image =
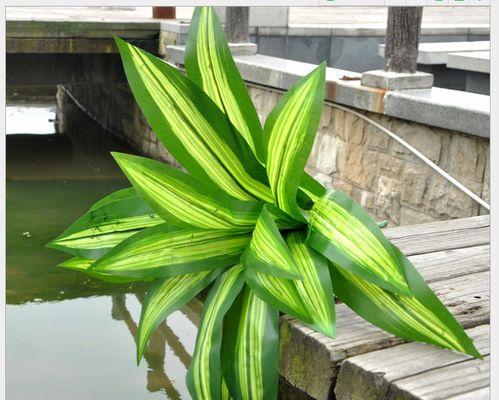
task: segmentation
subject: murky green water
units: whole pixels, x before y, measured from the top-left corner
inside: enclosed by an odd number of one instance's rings
[[[62,135],[25,135],[11,134],[7,136],[7,291],[6,334],[7,396],[9,400],[148,399],[189,399],[184,377],[195,343],[196,325],[199,321],[200,302],[194,301],[172,315],[156,332],[140,366],[135,366],[135,337],[144,290],[141,286],[107,284],[76,272],[60,269],[55,266],[70,256],[43,247],[100,198],[113,191],[128,185],[108,154],[109,150],[123,150],[123,145],[103,138],[104,133],[96,131],[96,127],[89,126],[89,137],[82,141]],[[22,121],[10,121],[13,127],[23,126]],[[25,134],[26,128],[12,128],[20,130]],[[19,118],[14,114],[11,119]]]

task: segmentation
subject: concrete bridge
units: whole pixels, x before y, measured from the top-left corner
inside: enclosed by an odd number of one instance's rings
[[[38,94],[42,89],[51,94],[55,94],[55,85],[59,83],[90,82],[124,82],[124,77],[112,38],[113,33],[153,53],[161,52],[163,39],[169,44],[185,44],[192,8],[186,7],[177,7],[178,20],[167,22],[151,18],[151,7],[54,7],[8,7],[6,18],[7,84],[11,91],[24,91],[36,84]],[[260,54],[316,64],[325,59],[330,66],[355,72],[379,69],[382,65],[382,60],[377,53],[377,45],[384,43],[386,24],[386,8],[374,7],[309,8],[297,7],[274,7],[270,8],[254,7],[250,16],[250,38],[257,46]],[[488,9],[483,7],[430,8],[425,9],[422,28],[422,42],[447,42],[477,40],[488,40],[490,31]],[[177,43],[168,42],[172,30],[177,32]],[[223,10],[218,10],[223,22]],[[36,73],[32,72],[36,64]]]

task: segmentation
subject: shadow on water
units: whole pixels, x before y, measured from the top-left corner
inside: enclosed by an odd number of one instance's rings
[[[55,267],[69,257],[53,250],[45,248],[45,244],[59,234],[96,201],[115,190],[129,186],[109,154],[110,150],[133,152],[128,146],[104,132],[94,122],[82,119],[83,127],[78,135],[41,134],[33,135],[22,132],[7,135],[7,337],[7,397],[12,400],[49,399],[190,399],[185,383],[185,374],[194,347],[196,330],[202,305],[195,300],[170,316],[155,332],[145,353],[144,359],[138,368],[135,363],[135,339],[145,287],[141,285],[118,285],[102,282],[77,272]],[[14,127],[23,126],[13,122]],[[26,116],[26,112],[17,113]]]

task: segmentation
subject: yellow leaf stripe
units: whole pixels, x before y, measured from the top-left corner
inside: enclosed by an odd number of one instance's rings
[[[222,379],[221,396],[221,400],[232,400],[227,384],[224,378]]]
[[[322,108],[324,77],[325,66],[321,65],[297,84],[288,93],[275,108],[267,120],[265,127],[265,134],[268,140],[267,145],[267,159],[266,164],[269,181],[275,199],[279,208],[296,218],[303,219],[296,202],[296,195],[305,164],[315,137],[315,132]],[[322,93],[322,100],[318,102],[318,93]]]
[[[334,320],[334,298],[330,275],[326,260],[309,248],[305,243],[305,235],[300,232],[294,232],[287,235],[286,241],[300,273],[303,279],[293,281],[296,287],[315,328],[326,335],[333,337],[335,333]]]
[[[256,225],[254,229],[252,239],[249,247],[247,251],[252,252],[251,257],[245,255],[245,265],[252,268],[260,269],[260,272],[272,274],[283,277],[292,278],[300,278],[300,275],[287,246],[282,237],[275,222],[265,206],[262,209]],[[258,262],[251,262],[254,258]],[[260,262],[266,265],[261,266]]]
[[[79,257],[74,257],[58,265],[58,266],[66,268],[68,268],[76,270],[83,271],[87,270],[90,266],[96,260],[92,259],[88,259]]]
[[[92,249],[111,248],[141,230],[145,228],[154,226],[164,222],[158,215],[152,214],[144,215],[113,220],[95,227],[81,230],[55,240],[52,243],[59,246],[75,249]]]
[[[237,380],[239,384],[239,389],[244,400],[260,399],[264,399],[264,379],[263,375],[264,361],[263,347],[265,343],[264,339],[267,314],[267,306],[265,302],[254,295],[251,290],[246,290],[243,295],[240,320],[238,326],[236,347],[234,363],[236,367],[235,371]]]
[[[245,267],[245,272],[247,283],[256,294],[263,300],[270,304],[275,308],[308,322],[310,321],[307,311],[294,284],[294,281],[277,277],[264,273],[262,273],[257,270]]]
[[[221,29],[217,23],[215,12],[211,7],[203,7],[200,12],[198,27],[198,33],[196,39],[197,63],[202,79],[202,88],[225,113],[229,118],[231,122],[247,142],[255,155],[256,151],[254,140],[247,121],[238,103],[235,93],[231,88],[229,79],[234,78],[229,76],[226,69],[228,63],[233,60],[227,58],[231,57],[229,49],[220,49],[226,44],[216,40],[215,28]],[[228,52],[228,54],[218,55],[222,51]],[[255,112],[255,123],[259,123]]]
[[[180,78],[173,79],[158,68],[158,61],[153,62],[153,57],[134,46],[127,45],[135,66],[139,72],[143,83],[147,91],[161,110],[177,138],[182,144],[187,152],[203,167],[204,171],[213,182],[233,197],[244,200],[249,200],[253,199],[252,195],[267,201],[272,199],[269,188],[249,175],[245,170],[238,158],[217,133],[205,117],[202,112],[184,93],[187,89]],[[172,68],[175,73],[179,73]]]
[[[362,269],[377,276],[405,292],[410,292],[404,275],[398,263],[378,239],[354,214],[345,209],[331,198],[324,197],[315,204],[310,213],[310,227],[321,234],[347,258],[352,260]]]
[[[240,290],[243,282],[241,273],[243,269],[241,264],[237,264],[225,272],[219,277],[215,285],[212,289],[205,305],[201,325],[199,329],[194,353],[188,373],[188,382],[190,391],[193,398],[200,400],[219,400],[221,396],[221,377],[220,356],[221,332],[224,316]]]
[[[107,282],[118,283],[128,283],[138,281],[139,279],[130,278],[124,277],[119,277],[103,272],[97,272],[90,269],[91,265],[95,262],[95,259],[84,258],[80,257],[75,257],[58,265],[59,267],[71,269],[81,272],[85,273],[90,276]],[[143,279],[147,281],[150,281],[150,279]]]
[[[207,185],[194,178],[175,169],[158,162],[141,157],[132,156],[127,154],[113,153],[115,158],[136,189],[144,193],[152,207],[167,220],[169,214],[189,225],[209,229],[230,229],[254,226],[257,220],[259,209],[257,202],[244,202],[232,198],[222,193],[215,187],[207,194]],[[227,203],[234,204],[233,210],[226,207]],[[205,188],[204,193],[199,190],[200,185]]]
[[[218,230],[203,230],[195,228],[189,228],[179,229],[168,227],[163,224],[143,231],[117,246],[100,259],[91,267],[96,270],[105,271],[118,275],[133,276],[161,269],[161,276],[170,276],[191,271],[186,271],[182,267],[186,264],[200,263],[200,270],[206,270],[218,267],[212,260],[216,258],[231,259],[240,255],[249,242],[251,237],[248,233]]]
[[[138,330],[137,347],[137,363],[141,360],[144,350],[151,335],[158,325],[163,320],[171,313],[189,301],[220,274],[221,270],[214,271],[205,271],[194,273],[175,276],[159,280],[149,291],[142,307],[141,317]]]
[[[341,268],[336,268],[350,284],[354,285],[361,291],[380,309],[387,313],[391,314],[396,318],[420,334],[425,336],[434,343],[446,348],[450,348],[467,354],[466,349],[462,346],[461,342],[439,317],[413,296],[403,296],[390,292],[364,280]]]

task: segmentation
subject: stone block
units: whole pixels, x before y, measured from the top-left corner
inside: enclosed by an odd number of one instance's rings
[[[249,55],[253,55],[257,53],[257,44],[249,42],[247,43],[229,43],[229,47],[233,56]]]
[[[318,181],[324,186],[328,189],[331,189],[333,186],[333,177],[332,177],[329,175],[319,172],[317,172],[314,176],[314,178]]]
[[[351,196],[353,191],[355,187],[350,183],[342,179],[335,176],[333,181],[333,185],[332,185],[335,190],[338,190],[343,192],[349,196]]]
[[[368,190],[374,188],[377,175],[377,165],[379,153],[369,150],[368,151],[366,146],[347,144],[346,143],[347,155],[344,171],[342,175],[348,180]]]
[[[392,224],[399,225],[400,221],[400,189],[401,183],[399,180],[380,175],[375,193],[374,205],[376,212],[376,216],[382,219],[388,219]]]
[[[325,105],[323,108],[319,125],[319,130],[325,130],[330,128],[330,126],[332,118],[333,111],[332,107]]]
[[[382,150],[387,150],[389,145],[390,140],[389,136],[382,132],[378,128],[371,124],[367,124],[364,132],[368,146],[371,148]],[[391,128],[391,123],[389,119],[385,117],[381,118],[377,118],[380,120],[376,121],[389,129]]]
[[[402,173],[404,166],[404,161],[398,158],[388,154],[379,153],[378,160],[378,167],[379,175],[385,175],[396,178],[400,177]]]
[[[344,162],[345,144],[336,136],[326,133],[319,133],[316,138],[309,162],[311,167],[327,175],[335,173],[338,169],[337,163],[338,161],[338,155],[340,152],[341,161]]]
[[[407,163],[404,170],[404,174],[402,179],[401,196],[402,201],[406,202],[415,206],[420,205],[423,201],[424,194],[427,186],[429,175],[434,172],[428,168],[430,167],[420,165]]]
[[[447,182],[441,176],[435,176],[431,178],[424,196],[424,202],[426,206],[427,213],[441,219],[464,218],[478,215],[479,205],[473,200],[453,185]],[[479,193],[479,184],[471,184],[467,187],[476,193]]]
[[[400,73],[381,70],[375,70],[362,73],[361,84],[365,86],[391,90],[414,89],[420,89],[431,88],[433,85],[434,78],[432,74],[418,71],[414,73]]]
[[[428,215],[423,212],[414,210],[409,208],[403,207],[400,212],[400,225],[402,226],[418,224],[429,222],[434,222],[439,220],[439,219],[432,217]]]
[[[483,178],[485,158],[480,158],[483,148],[479,148],[477,139],[460,134],[455,134],[451,136],[449,151],[449,173],[464,184],[466,184],[471,181],[476,181],[481,182]]]
[[[332,126],[332,132],[333,134],[338,136],[343,139],[344,139],[344,133],[345,125],[346,113],[342,111],[337,109],[333,109],[331,118]]]
[[[394,118],[392,125],[392,131],[406,142],[414,147],[431,160],[436,163],[439,163],[441,150],[441,138],[433,131],[431,127],[400,120],[395,120]],[[391,140],[390,148],[392,153],[397,156],[401,156],[408,160],[416,162],[417,158],[406,148],[393,140]]]
[[[338,136],[348,144],[361,145],[364,141],[364,130],[366,125],[363,120],[360,119],[354,115],[346,112],[342,134]]]

